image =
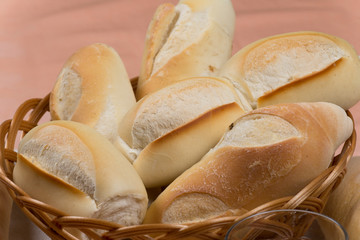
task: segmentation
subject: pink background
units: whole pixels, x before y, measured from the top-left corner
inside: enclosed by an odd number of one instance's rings
[[[86,45],[97,42],[103,42],[115,48],[121,57],[126,67],[130,77],[138,76],[146,30],[156,8],[160,3],[167,2],[178,3],[174,0],[163,1],[157,0],[62,0],[55,1],[43,0],[0,0],[0,122],[9,119],[20,104],[27,99],[36,97],[43,97],[50,92],[58,74],[64,62],[74,51]],[[342,37],[351,43],[360,54],[360,15],[358,11],[360,7],[360,2],[356,0],[232,0],[236,13],[236,27],[233,48],[234,53],[247,44],[258,39],[272,35],[287,32],[306,30],[320,31]],[[360,115],[360,102],[352,110],[359,133]],[[360,147],[357,147],[355,155],[360,155]]]

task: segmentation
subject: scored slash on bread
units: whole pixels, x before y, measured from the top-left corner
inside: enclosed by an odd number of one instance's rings
[[[144,185],[133,167],[123,155],[104,137],[89,126],[72,121],[57,120],[42,124],[34,128],[21,140],[18,151],[18,159],[14,169],[14,182],[33,197],[58,209],[69,215],[98,218],[126,225],[141,224],[147,208],[148,198]]]
[[[221,79],[208,77],[184,79],[146,96],[139,101],[125,116],[119,126],[119,138],[123,140],[123,152],[133,164],[143,180],[146,187],[164,186],[168,184],[184,171],[200,159],[209,149],[215,145],[230,124],[245,112],[240,100],[231,84]]]
[[[178,17],[178,15],[175,10],[175,6],[169,3],[165,3],[160,5],[157,9],[152,20],[149,25],[146,37],[145,45],[145,49],[148,49],[144,53],[142,61],[142,66],[138,81],[138,85],[141,85],[150,77],[153,70],[154,60],[156,56],[159,52],[161,48],[166,41]]]
[[[306,31],[281,34],[264,38],[247,45],[230,58],[220,71],[219,76],[230,80],[241,94],[243,94],[254,108],[280,103],[291,102],[316,102],[320,101],[331,102],[347,110],[360,100],[360,63],[358,55],[352,46],[346,41],[340,38],[323,33]]]
[[[134,105],[136,101],[134,93],[124,65],[118,53],[111,47],[100,43],[96,43],[82,48],[77,51],[67,60],[62,69],[52,90],[50,98],[50,112],[53,120],[70,120],[82,123],[92,127],[112,142],[116,141],[117,137],[117,129],[119,123],[130,107]]]
[[[262,204],[275,199],[296,194],[323,171],[328,167],[337,148],[351,135],[353,127],[352,121],[341,107],[330,103],[295,103],[275,105],[254,110],[240,117],[224,135],[217,145],[212,149],[198,162],[173,181],[158,197],[148,209],[144,223],[182,223],[199,221],[225,214],[230,211],[239,209],[250,210]]]
[[[231,0],[202,0],[196,1],[182,0],[175,6],[168,4],[163,4],[159,6],[150,24],[146,35],[145,46],[136,94],[138,100],[144,96],[179,80],[191,77],[210,76],[214,76],[220,68],[231,56],[235,21],[235,15]]]

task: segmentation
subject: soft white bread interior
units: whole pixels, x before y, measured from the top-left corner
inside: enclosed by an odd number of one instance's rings
[[[70,120],[83,123],[92,127],[112,142],[116,141],[118,124],[129,108],[133,106],[136,102],[134,93],[127,73],[123,63],[117,52],[112,48],[104,44],[98,43],[81,48],[67,60],[60,73],[51,93],[50,102],[50,112],[53,120]]]
[[[141,224],[146,211],[148,200],[145,188],[139,176],[133,167],[125,157],[105,138],[93,129],[86,125],[71,121],[58,120],[45,123],[34,128],[21,140],[18,151],[18,160],[14,170],[14,182],[32,197],[51,205],[66,213],[71,215],[98,218],[126,225]]]
[[[205,77],[191,78],[177,82],[142,98],[125,116],[119,127],[119,135],[123,142],[123,150],[140,175],[146,187],[153,187],[167,185],[185,170],[196,162],[212,147],[217,143],[230,124],[244,113],[244,108],[231,84],[221,79]]]
[[[295,194],[328,167],[335,151],[352,133],[353,126],[352,121],[341,107],[330,103],[295,103],[289,104],[275,105],[252,111],[240,117],[229,129],[216,146],[212,149],[196,164],[181,175],[167,187],[151,205],[148,210],[144,222],[147,223],[181,223],[199,221],[240,210],[248,210],[274,199]]]
[[[345,176],[341,183],[333,193],[331,194],[327,204],[325,207],[324,213],[340,223],[346,230],[349,236],[349,240],[355,240],[359,238],[360,234],[360,156],[352,157],[347,166],[347,171]]]
[[[176,6],[169,4],[164,4],[159,6],[149,26],[146,36],[145,45],[142,63],[137,89],[136,96],[139,99],[148,94],[179,80],[190,77],[207,76],[214,76],[222,65],[231,57],[235,20],[235,15],[231,0],[180,0]]]
[[[346,41],[338,37],[318,32],[294,32],[269,37],[253,42],[236,53],[222,68],[219,76],[229,79],[248,100],[254,108],[280,103],[299,102],[312,102],[321,101],[334,103],[347,110],[360,100],[360,63],[358,55],[353,47]]]

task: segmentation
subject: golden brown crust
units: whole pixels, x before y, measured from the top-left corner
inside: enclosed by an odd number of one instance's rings
[[[235,102],[245,111],[242,101],[238,98],[234,88],[229,82],[223,79],[211,77],[193,77],[180,81],[148,95],[147,95],[137,102],[135,106],[129,110],[119,125],[119,137],[129,146],[123,145],[124,151],[131,161],[135,160],[140,151],[153,141],[158,138],[180,126],[184,125],[208,111],[225,104]]]
[[[175,7],[173,4],[168,3],[164,3],[159,6],[156,11],[149,25],[146,36],[145,45],[144,55],[143,55],[141,71],[139,77],[138,86],[142,85],[151,75],[153,68],[154,59],[156,55],[159,51],[162,46],[165,42],[172,28],[172,25],[176,16]]]
[[[14,169],[14,181],[25,191],[34,198],[49,204],[68,214],[90,217],[100,217],[123,224],[138,224],[142,222],[147,206],[147,194],[143,183],[133,167],[123,155],[104,137],[93,129],[86,125],[72,121],[57,120],[44,123],[32,129],[21,141],[19,145],[18,163]],[[86,156],[85,160],[79,158],[72,150],[81,148]],[[111,211],[112,206],[123,210],[125,211]],[[50,158],[56,159],[57,163],[53,165]],[[69,181],[74,177],[77,185]],[[127,208],[134,211],[127,212]],[[45,131],[50,128],[54,131]],[[76,141],[71,140],[76,136]],[[68,144],[73,144],[70,148]],[[90,181],[87,180],[90,175]]]
[[[175,10],[165,5],[159,7],[149,27],[147,37],[142,65],[141,78],[137,86],[136,95],[137,99],[140,99],[146,95],[180,80],[191,77],[202,76],[215,76],[216,73],[223,64],[231,55],[232,44],[234,28],[234,13],[231,1],[217,1],[198,1],[195,3],[187,1],[180,1]]]
[[[217,143],[230,124],[244,113],[237,103],[230,103],[213,109],[193,120],[177,128],[152,142],[146,147],[142,151],[134,163],[134,166],[142,179],[146,187],[163,186],[167,185],[188,168],[194,164],[212,147]]]
[[[129,110],[125,115],[122,120],[119,124],[118,133],[119,137],[124,141],[125,141],[128,146],[132,147],[133,145],[132,129],[137,116],[137,114],[142,104],[147,100],[145,99],[150,96],[147,96],[146,96],[138,101],[133,107],[129,109]]]
[[[61,211],[79,216],[90,217],[92,213],[96,209],[96,205],[93,199],[89,198],[84,192],[82,192],[53,175],[49,174],[42,169],[30,163],[31,162],[20,154],[19,153],[17,166],[14,170],[14,182],[31,196],[36,199],[40,200],[55,207]],[[29,182],[33,185],[32,187],[28,186]],[[52,191],[52,189],[56,189],[56,191]],[[60,200],[64,198],[64,202]]]
[[[51,115],[54,120],[70,120],[83,123],[95,129],[113,143],[116,138],[116,130],[118,124],[129,108],[133,106],[136,102],[134,93],[124,65],[118,53],[112,48],[104,44],[96,43],[82,48],[77,51],[66,61],[51,93],[50,100],[50,111]]]
[[[112,57],[105,49],[102,44],[101,46],[96,44],[91,46],[85,47],[79,50],[70,57],[64,65],[63,69],[70,69],[76,73],[82,80],[81,81],[82,95],[77,109],[84,110],[82,111],[75,111],[72,120],[80,122],[84,122],[90,125],[94,125],[102,110],[105,106],[105,96],[103,95],[106,91],[108,83],[107,81],[103,81],[102,77],[106,74],[106,66],[112,64],[108,62]],[[53,113],[57,111],[57,103],[59,100],[56,95],[60,90],[59,88],[64,76],[60,75],[51,95],[50,108]],[[96,100],[97,104],[93,104],[92,108],[86,108],[90,99],[94,98],[100,94],[100,95]],[[96,62],[99,56],[104,62],[100,64]],[[99,48],[102,48],[106,51],[100,51]],[[98,67],[93,67],[95,63]],[[106,59],[110,57],[107,61]]]
[[[196,197],[192,198],[191,194],[203,194],[214,199],[210,204],[219,201],[226,205],[228,210],[245,208],[249,210],[261,204],[277,198],[295,194],[322,171],[327,168],[336,149],[352,133],[352,124],[351,119],[347,117],[343,109],[330,103],[304,103],[302,104],[284,104],[255,110],[240,117],[234,124],[238,124],[254,115],[257,119],[262,116],[276,116],[286,121],[297,129],[300,133],[275,142],[270,139],[267,144],[254,145],[239,147],[226,140],[226,144],[222,144],[223,138],[217,146],[208,153],[196,164],[181,175],[167,187],[150,207],[145,218],[145,222],[163,222],[167,219],[172,219],[176,222],[188,222],[196,219],[201,220],[201,216],[191,216],[191,214],[184,214],[178,217],[167,217],[168,211],[172,212],[172,204],[178,199],[189,201],[183,204],[190,207],[184,210],[190,212],[192,208],[203,207],[204,203]],[[257,132],[261,137],[262,132],[268,130],[259,128]],[[188,219],[181,219],[184,215]],[[207,218],[205,213],[203,219]]]
[[[251,103],[254,108],[282,103],[297,102],[331,102],[344,108],[348,109],[360,100],[360,62],[357,54],[353,47],[343,39],[323,33],[306,31],[308,32],[292,32],[268,37],[252,43],[242,49],[231,58],[224,66],[220,75],[231,80],[235,84]],[[343,94],[338,94],[340,89]]]
[[[52,183],[52,184],[62,188],[63,187],[69,191],[73,194],[78,195],[84,197],[86,194],[78,189],[69,184],[58,177],[54,175],[50,174],[43,169],[31,163],[31,161],[29,160],[21,154],[20,155],[19,153],[17,162],[22,162],[20,163],[26,165],[26,168],[31,168],[32,170],[30,171],[34,171],[34,174],[38,175],[42,178],[48,178],[46,179]]]

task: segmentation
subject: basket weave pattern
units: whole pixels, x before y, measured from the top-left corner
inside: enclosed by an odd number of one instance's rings
[[[12,181],[12,176],[14,165],[17,159],[16,146],[18,139],[36,126],[43,117],[49,110],[49,95],[43,98],[26,100],[17,110],[11,120],[4,121],[0,126],[0,180],[7,188],[10,195],[14,201],[30,219],[50,237],[53,239],[78,239],[72,230],[80,231],[92,239],[160,239],[182,239],[190,236],[195,239],[223,239],[228,229],[236,222],[246,217],[258,212],[277,209],[302,209],[317,212],[322,212],[329,196],[334,189],[341,181],[346,171],[346,166],[354,151],[356,142],[356,136],[355,127],[351,136],[344,144],[341,152],[334,158],[331,166],[327,169],[296,195],[274,200],[256,208],[246,213],[242,213],[235,216],[229,216],[212,219],[200,223],[186,224],[147,224],[132,226],[124,226],[114,223],[101,220],[68,215],[44,203],[34,199],[29,196]],[[352,118],[351,112],[347,111],[347,114]]]

